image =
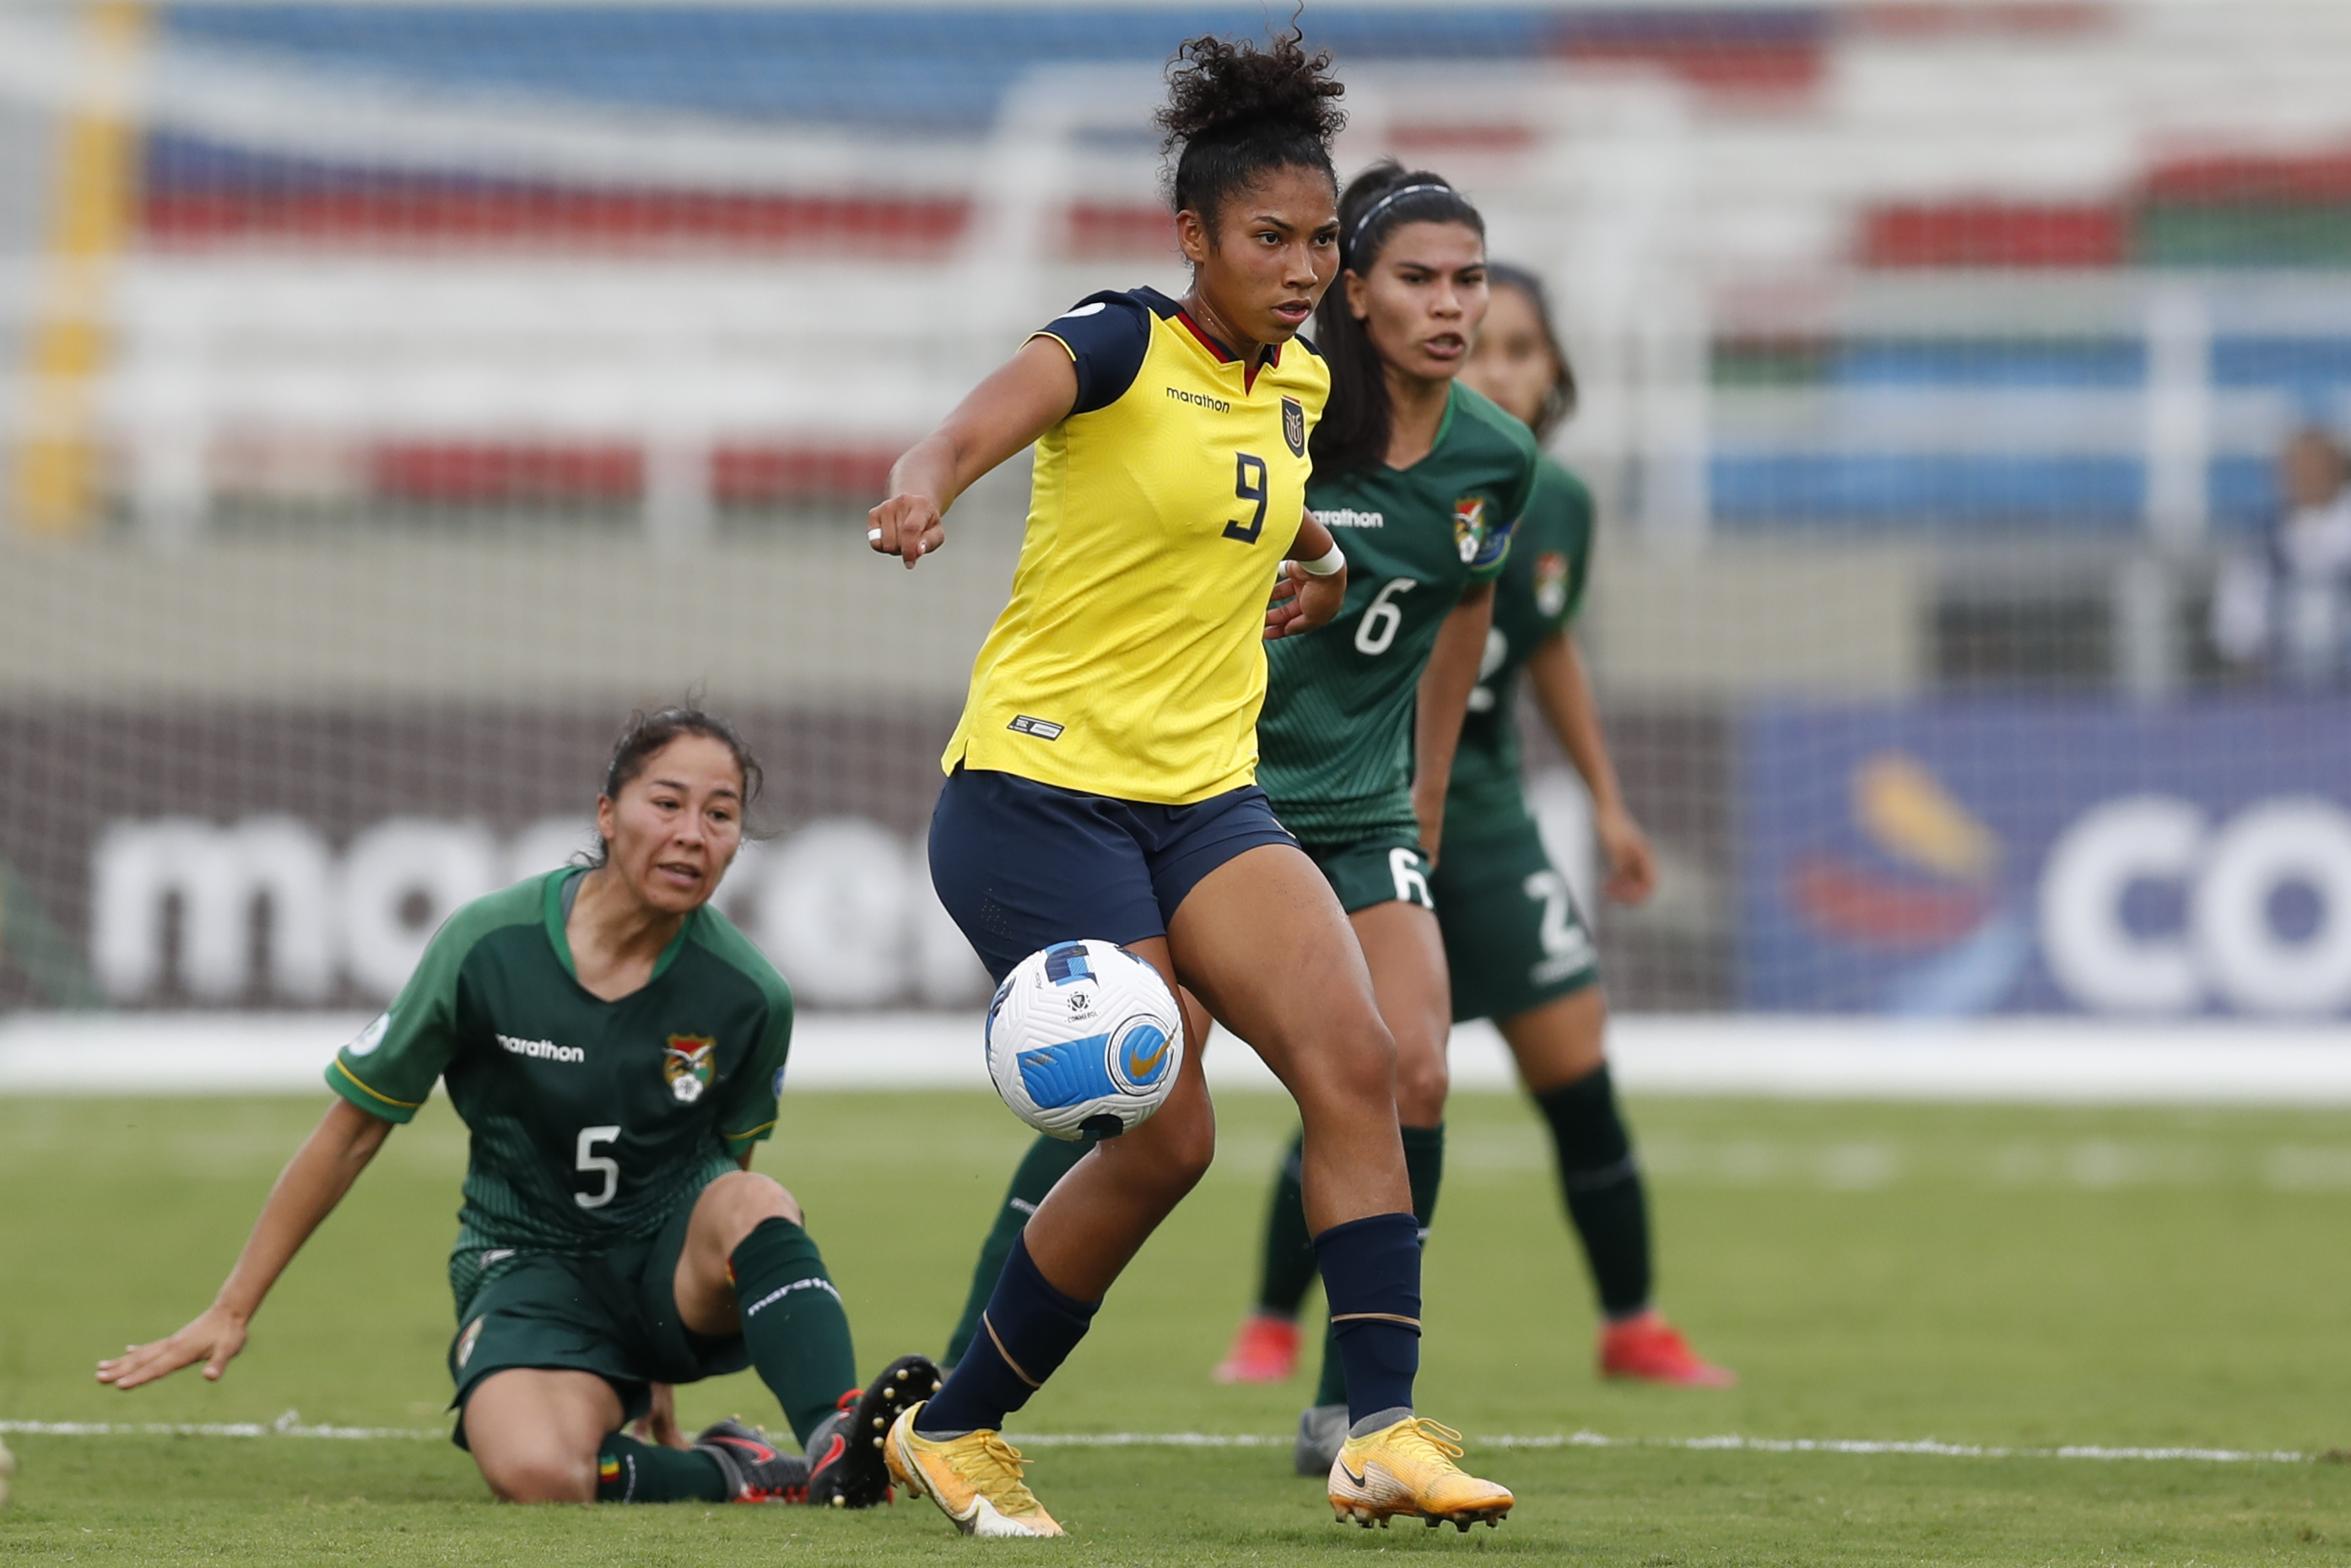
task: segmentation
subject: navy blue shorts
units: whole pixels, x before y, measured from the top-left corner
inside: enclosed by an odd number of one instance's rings
[[[1006,772],[957,768],[946,783],[933,815],[928,849],[933,882],[942,902],[997,981],[1029,954],[1061,941],[1097,937],[1123,945],[1165,935],[1168,922],[1186,896],[1210,873],[1251,847],[1297,841],[1275,819],[1263,790],[1251,784],[1185,807],[1142,803],[1057,788]]]

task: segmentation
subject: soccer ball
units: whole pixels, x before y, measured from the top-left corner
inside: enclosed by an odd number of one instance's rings
[[[1152,966],[1109,940],[1087,939],[1056,944],[1019,962],[995,993],[985,1028],[985,1051],[991,1078],[1003,1101],[1029,1126],[1065,1142],[1116,1136],[1144,1121],[1163,1104],[1176,1081],[1183,1056],[1182,1016],[1173,993]]]

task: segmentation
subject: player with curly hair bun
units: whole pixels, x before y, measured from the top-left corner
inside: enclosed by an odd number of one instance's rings
[[[929,838],[933,878],[943,903],[998,978],[1033,951],[1075,937],[1122,943],[1196,998],[1178,1085],[1150,1122],[1095,1146],[1059,1181],[1012,1241],[972,1341],[937,1396],[899,1417],[888,1435],[891,1469],[970,1534],[1059,1535],[999,1429],[1077,1346],[1112,1281],[1210,1163],[1215,1127],[1198,1051],[1204,1009],[1259,1052],[1297,1102],[1303,1124],[1303,1200],[1347,1371],[1352,1433],[1327,1481],[1341,1518],[1498,1521],[1512,1505],[1509,1490],[1460,1471],[1449,1429],[1416,1415],[1420,1254],[1395,1103],[1395,1049],[1343,908],[1254,781],[1269,642],[1322,626],[1346,601],[1344,555],[1305,507],[1311,436],[1330,392],[1331,374],[1301,332],[1339,268],[1340,218],[1330,150],[1342,88],[1294,30],[1265,48],[1199,37],[1179,49],[1160,121],[1175,161],[1168,190],[1192,285],[1179,300],[1145,288],[1093,295],[1039,332],[893,468],[890,497],[871,512],[870,544],[912,568],[946,541],[944,513],[977,477],[1034,443],[1032,506],[1010,601],[978,653]]]

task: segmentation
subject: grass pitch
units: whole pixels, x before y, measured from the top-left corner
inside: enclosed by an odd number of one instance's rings
[[[1201,1433],[1275,1439],[1262,1447],[1034,1447],[1032,1479],[1074,1542],[966,1543],[922,1503],[856,1517],[750,1508],[517,1509],[490,1505],[467,1458],[440,1439],[9,1435],[23,1469],[0,1529],[0,1558],[48,1562],[630,1563],[990,1559],[1196,1564],[1443,1553],[1615,1564],[2351,1563],[2351,1465],[2323,1457],[2351,1443],[2350,1117],[2339,1113],[2068,1110],[1652,1101],[1633,1107],[1656,1206],[1664,1301],[1705,1353],[1743,1374],[1735,1391],[1670,1391],[1599,1384],[1591,1373],[1589,1301],[1531,1112],[1507,1096],[1462,1096],[1454,1107],[1447,1187],[1427,1264],[1424,1409],[1471,1433],[1471,1463],[1518,1490],[1519,1510],[1499,1531],[1361,1531],[1331,1523],[1316,1485],[1289,1476],[1285,1438],[1311,1371],[1286,1389],[1218,1389],[1206,1376],[1248,1294],[1265,1181],[1288,1124],[1278,1102],[1229,1101],[1217,1168],[1130,1271],[1072,1363],[1015,1423],[1036,1434]],[[246,1354],[217,1386],[191,1375],[125,1396],[89,1381],[99,1354],[172,1329],[207,1301],[278,1166],[323,1107],[320,1101],[0,1101],[0,1421],[203,1423],[299,1421],[429,1432],[445,1428],[446,1254],[464,1153],[462,1130],[439,1104],[401,1133],[278,1288]],[[851,1308],[863,1361],[939,1345],[1023,1134],[987,1095],[794,1094],[758,1165],[799,1193]],[[1772,1439],[1925,1439],[2010,1451],[1984,1457],[1687,1448],[1686,1440],[1726,1434]],[[749,1375],[680,1391],[684,1418],[776,1417]],[[2070,1444],[2298,1452],[2300,1460],[2091,1459],[2049,1451]],[[1625,1440],[1614,1447],[1504,1448],[1476,1439],[1584,1432]]]

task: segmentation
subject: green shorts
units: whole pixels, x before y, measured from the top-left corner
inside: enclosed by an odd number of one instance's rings
[[[695,1334],[681,1322],[674,1297],[674,1278],[695,1204],[682,1203],[653,1239],[584,1256],[529,1251],[507,1260],[474,1292],[447,1354],[456,1391],[452,1408],[462,1409],[474,1390],[490,1373],[513,1368],[580,1370],[597,1374],[612,1385],[632,1421],[649,1411],[651,1382],[683,1384],[740,1371],[750,1364],[742,1337]],[[465,1448],[462,1415],[452,1439]]]
[[[1454,1019],[1508,1019],[1594,983],[1599,977],[1596,948],[1563,876],[1553,866],[1531,821],[1471,839],[1447,838],[1432,883],[1451,979]]]
[[[1436,907],[1430,887],[1430,864],[1415,833],[1384,830],[1364,838],[1343,842],[1301,842],[1349,914],[1388,902],[1409,902],[1432,910]]]

